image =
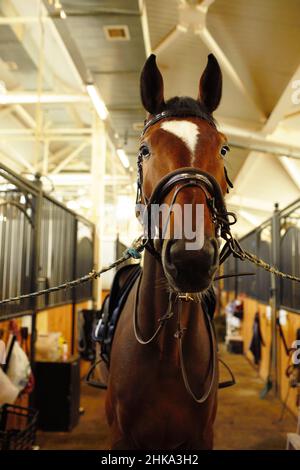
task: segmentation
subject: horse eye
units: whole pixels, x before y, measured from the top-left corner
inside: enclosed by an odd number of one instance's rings
[[[143,145],[140,149],[140,155],[144,158],[148,158],[150,156],[150,152],[149,148],[145,145]]]
[[[224,145],[221,149],[220,154],[224,157],[226,156],[227,152],[231,151],[230,150],[228,146],[226,145]]]

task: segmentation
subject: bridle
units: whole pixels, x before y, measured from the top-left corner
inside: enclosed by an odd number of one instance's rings
[[[231,254],[242,259],[242,255],[243,251],[239,244],[233,237],[231,233],[231,226],[236,223],[237,219],[234,213],[227,210],[223,194],[219,184],[211,174],[197,168],[189,167],[183,167],[167,174],[157,184],[149,198],[144,194],[143,185],[143,156],[140,150],[137,159],[137,188],[136,201],[137,207],[144,203],[145,207],[142,217],[145,231],[144,236],[144,245],[147,250],[158,259],[160,259],[160,255],[154,246],[152,234],[152,206],[161,204],[165,197],[172,189],[176,188],[171,202],[169,211],[171,211],[173,206],[180,191],[187,187],[198,187],[204,192],[207,206],[210,212],[213,225],[214,225],[216,238],[221,238],[225,240],[225,244],[220,254],[220,265]],[[184,110],[176,112],[165,111],[155,116],[146,123],[141,135],[142,137],[151,126],[164,119],[172,117],[198,117],[203,119],[203,114]],[[230,187],[232,187],[225,168],[225,177],[227,182]]]
[[[157,184],[149,198],[144,194],[143,185],[143,156],[140,150],[137,161],[137,186],[136,205],[145,204],[143,218],[146,228],[145,237],[143,242],[146,249],[160,261],[161,255],[154,246],[151,227],[152,217],[152,206],[160,205],[171,190],[175,189],[170,205],[169,214],[172,209],[180,191],[187,187],[198,187],[204,194],[215,230],[215,237],[225,239],[225,244],[220,255],[220,264],[232,253],[238,255],[235,245],[236,241],[232,237],[230,228],[237,220],[234,213],[227,211],[222,191],[216,179],[210,174],[197,168],[189,167],[180,168],[165,175]],[[211,377],[208,389],[200,397],[196,397],[189,384],[184,363],[182,341],[184,331],[181,326],[181,320],[182,300],[194,300],[177,294],[170,293],[168,311],[159,320],[159,325],[151,337],[146,340],[141,337],[138,326],[137,313],[141,276],[137,285],[133,318],[134,333],[138,342],[143,345],[151,343],[160,333],[165,324],[174,314],[175,303],[178,302],[177,315],[177,329],[174,336],[178,339],[180,363],[183,380],[187,391],[197,403],[204,403],[209,397],[216,379],[217,361],[215,335],[211,319],[208,313],[204,309],[209,337],[212,360],[210,370]],[[142,137],[150,127],[163,119],[171,117],[188,117],[195,116],[203,119],[202,114],[184,111],[179,114],[166,111],[155,116],[146,123],[142,133]],[[220,389],[234,384],[235,380],[229,368],[223,363],[231,375],[231,380],[219,384]],[[231,185],[225,170],[226,181]]]

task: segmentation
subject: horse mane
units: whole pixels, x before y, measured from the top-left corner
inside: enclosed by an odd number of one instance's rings
[[[214,127],[216,127],[216,122],[212,115],[206,110],[205,106],[198,101],[190,97],[180,97],[176,96],[165,102],[164,111],[169,111],[173,112],[176,117],[176,114],[181,115],[186,113],[187,117],[191,112],[191,115],[196,115],[205,120]]]

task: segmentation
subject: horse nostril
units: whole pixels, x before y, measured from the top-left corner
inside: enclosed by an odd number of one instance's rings
[[[217,240],[213,238],[207,238],[204,243],[202,249],[198,250],[187,250],[186,247],[187,240],[182,239],[174,240],[169,240],[166,246],[165,255],[165,264],[172,276],[175,276],[180,271],[190,271],[195,270],[194,272],[211,274],[210,273],[215,270],[218,260],[218,247]]]
[[[207,288],[210,284],[217,268],[218,260],[218,244],[216,239],[212,238],[206,238],[201,250],[187,250],[186,247],[187,240],[183,239],[168,240],[163,243],[162,260],[165,273],[171,284],[176,289],[183,292],[198,292]]]

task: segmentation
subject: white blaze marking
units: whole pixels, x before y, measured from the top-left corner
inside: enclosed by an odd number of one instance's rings
[[[183,121],[175,120],[173,121],[166,121],[161,124],[161,129],[172,133],[181,139],[191,152],[193,157],[195,151],[199,133],[199,128],[195,123],[188,121]]]

